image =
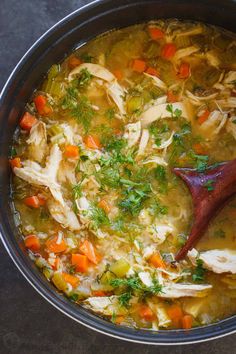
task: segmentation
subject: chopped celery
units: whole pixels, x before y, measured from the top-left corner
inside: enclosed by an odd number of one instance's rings
[[[57,76],[57,75],[60,71],[60,65],[56,64],[52,65],[48,73],[48,80],[51,80]]]
[[[130,98],[129,98],[127,102],[127,109],[128,113],[132,114],[133,113],[137,112],[142,106],[143,101],[142,98],[143,97],[138,96],[134,96]]]
[[[67,287],[67,284],[63,277],[61,273],[54,273],[53,278],[52,276],[52,281],[57,288],[57,289],[62,291],[66,291]]]
[[[126,275],[130,268],[130,264],[124,259],[122,258],[118,260],[110,266],[110,271],[116,275],[118,277],[124,277]]]
[[[51,136],[55,136],[59,134],[63,133],[63,130],[60,125],[56,124],[54,125],[52,125],[48,130],[48,134]]]
[[[115,278],[115,273],[114,275],[111,271],[107,271],[105,272],[104,272],[100,279],[100,283],[104,285],[109,285],[111,280]]]
[[[46,267],[43,268],[43,273],[45,277],[46,277],[49,281],[51,277],[53,273],[53,272],[50,268]]]

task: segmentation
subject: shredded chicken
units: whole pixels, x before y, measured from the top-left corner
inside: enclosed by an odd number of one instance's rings
[[[160,105],[153,106],[148,109],[142,113],[140,118],[141,120],[142,127],[146,127],[156,120],[163,118],[168,118],[172,116],[171,114],[172,113],[167,110],[168,104],[158,104]],[[183,103],[181,102],[177,102],[172,104],[172,108],[174,112],[176,109],[181,110],[182,114],[183,117],[188,119],[188,117],[187,112]]]
[[[163,292],[159,293],[158,296],[164,298],[171,298],[192,297],[203,297],[207,296],[209,292],[212,288],[212,285],[204,284],[198,284],[170,283],[168,284],[166,283],[163,288]]]
[[[45,158],[48,150],[47,143],[47,141],[46,124],[41,121],[39,121],[31,128],[29,137],[27,140],[27,144],[29,144],[29,155],[31,159],[36,161],[37,162],[41,163]]]
[[[226,250],[211,250],[203,252],[198,253],[196,249],[192,249],[192,250],[188,252],[188,256],[191,262],[195,265],[197,259],[202,259],[204,268],[219,274],[222,273],[229,273],[236,274],[236,251],[230,250],[224,249]]]
[[[135,145],[139,140],[141,133],[141,125],[140,121],[139,121],[135,123],[131,123],[127,125],[126,124],[124,138],[128,140],[128,146],[129,148]]]

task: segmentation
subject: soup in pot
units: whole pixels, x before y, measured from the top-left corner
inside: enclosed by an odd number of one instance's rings
[[[62,62],[53,65],[41,85],[33,94],[20,121],[16,139],[11,151],[10,163],[13,171],[13,197],[20,234],[30,257],[45,276],[58,290],[72,301],[119,325],[156,330],[182,328],[187,329],[212,323],[236,313],[236,200],[232,200],[213,221],[199,243],[189,252],[184,260],[176,262],[175,255],[187,240],[193,219],[192,199],[186,185],[172,171],[173,167],[190,167],[202,174],[211,165],[236,158],[236,35],[215,27],[197,23],[174,20],[160,20],[114,31],[99,37],[76,50]],[[214,189],[214,181],[209,181],[205,186],[209,196]]]

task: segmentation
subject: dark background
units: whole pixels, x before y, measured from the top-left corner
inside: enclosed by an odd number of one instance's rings
[[[52,354],[71,353],[86,354],[90,353],[103,354],[129,353],[150,354],[154,353],[167,354],[206,354],[215,354],[236,353],[236,334],[222,339],[196,345],[168,347],[158,347],[133,344],[110,338],[87,329],[66,317],[48,303],[32,288],[18,271],[1,245],[0,254],[0,353],[37,354],[47,353]],[[37,38],[60,19],[79,7],[91,1],[87,0],[43,0],[39,1],[33,0],[0,0],[0,90],[10,73],[21,57]]]

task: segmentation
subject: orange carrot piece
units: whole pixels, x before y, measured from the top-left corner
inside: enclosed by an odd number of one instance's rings
[[[73,55],[69,57],[68,63],[70,68],[73,69],[78,66],[82,64],[82,61],[74,55]]]
[[[30,235],[26,236],[24,240],[25,246],[27,248],[34,252],[35,252],[39,251],[40,247],[40,243],[39,238],[35,235]]]
[[[146,71],[145,72],[150,75],[159,77],[159,73],[156,69],[152,67],[148,67]]]
[[[193,148],[196,153],[200,155],[206,155],[206,153],[203,147],[200,143],[197,143],[193,145]]]
[[[72,254],[71,257],[71,262],[74,267],[75,265],[75,270],[78,272],[86,273],[88,269],[88,259],[86,255],[78,254]]]
[[[121,81],[123,78],[123,74],[121,70],[115,69],[117,70],[113,70],[113,72],[114,76],[118,79],[117,80]]]
[[[90,241],[86,240],[81,244],[80,248],[79,248],[82,253],[87,256],[88,260],[93,263],[96,264],[98,263],[98,259],[93,245]]]
[[[190,65],[187,63],[183,62],[183,64],[182,62],[179,68],[178,77],[181,79],[187,79],[190,75]]]
[[[64,155],[68,158],[78,158],[79,156],[79,150],[78,146],[74,145],[69,145],[65,146],[65,148]]]
[[[168,43],[164,45],[162,49],[161,54],[163,58],[168,60],[172,58],[175,54],[177,49],[174,43]]]
[[[52,107],[49,105],[46,97],[42,95],[39,95],[35,97],[33,101],[34,101],[35,105],[37,110],[40,115],[50,115],[52,112]]]
[[[114,322],[116,323],[114,324],[120,324],[124,321],[125,317],[121,315],[119,316],[117,316]]]
[[[182,328],[185,329],[191,329],[192,327],[193,319],[191,315],[184,315],[182,319]]]
[[[98,207],[102,208],[106,213],[109,213],[111,208],[110,207],[110,206],[106,200],[104,199],[100,200],[98,203]]]
[[[140,59],[136,59],[133,61],[132,68],[134,71],[142,73],[143,72],[146,70],[146,65],[145,61],[144,61]]]
[[[198,118],[198,123],[201,125],[207,120],[210,114],[210,112],[207,108]]]
[[[173,93],[174,92],[170,90],[170,91],[167,92],[167,101],[168,103],[172,103],[177,102],[179,98],[178,97],[177,95]]]
[[[65,281],[71,285],[72,287],[76,287],[79,283],[79,279],[77,277],[67,273],[62,273],[62,275]]]
[[[9,162],[13,170],[15,167],[20,168],[21,168],[22,164],[21,163],[21,159],[19,157],[15,157],[15,158],[9,160]]]
[[[174,326],[178,327],[181,326],[181,321],[183,316],[183,312],[181,307],[177,304],[174,304],[170,306],[168,310],[167,308],[167,313],[171,320]]]
[[[164,33],[160,28],[152,27],[148,27],[148,31],[151,38],[151,39],[156,40],[162,39],[164,37]]]
[[[99,297],[103,297],[107,295],[104,291],[98,290],[97,291],[93,291],[93,296]]]
[[[158,268],[164,268],[165,270],[166,266],[166,265],[164,261],[159,253],[156,253],[154,254],[150,257],[148,261],[155,267]]]
[[[154,320],[155,316],[153,312],[150,308],[150,307],[146,305],[142,305],[139,310],[139,314],[141,318],[145,319],[146,321],[150,321]]]
[[[84,142],[87,147],[87,148],[94,149],[99,149],[101,148],[100,139],[95,136],[89,135],[84,138]]]
[[[36,209],[40,207],[40,202],[38,197],[36,196],[29,196],[31,197],[26,197],[24,200],[24,204],[32,208],[36,208]]]
[[[23,130],[27,130],[30,131],[33,125],[37,123],[37,121],[38,121],[36,117],[32,115],[28,112],[25,112],[22,118],[21,119],[19,124],[20,126]]]
[[[61,253],[65,251],[67,247],[65,240],[64,241],[63,237],[60,243],[56,243],[58,242],[58,236],[55,236],[46,241],[46,247],[47,251],[54,253]]]

